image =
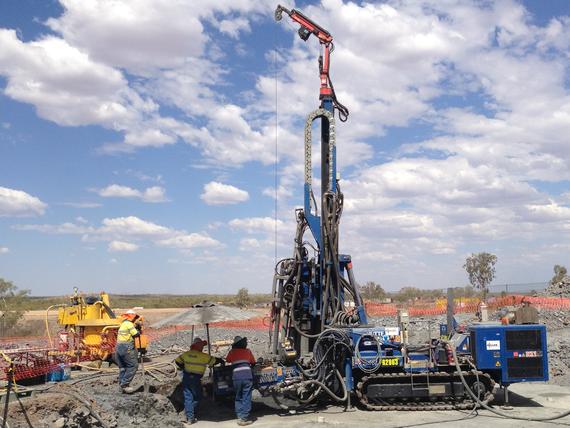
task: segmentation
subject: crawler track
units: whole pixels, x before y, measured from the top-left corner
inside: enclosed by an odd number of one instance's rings
[[[472,409],[478,405],[466,395],[459,397],[414,398],[370,398],[367,393],[369,386],[375,384],[410,384],[411,380],[410,374],[404,373],[389,373],[387,374],[374,374],[363,377],[356,387],[356,394],[361,404],[368,410],[381,411],[410,411],[459,410]],[[461,372],[469,384],[470,383],[478,380],[486,385],[486,390],[481,400],[486,404],[490,402],[494,397],[492,393],[495,383],[490,376],[478,371],[473,370]],[[451,382],[460,382],[460,376],[456,373],[450,373],[441,372],[437,373],[430,373],[429,378],[432,384],[443,384]]]

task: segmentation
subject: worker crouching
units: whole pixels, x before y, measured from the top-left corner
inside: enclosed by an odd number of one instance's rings
[[[119,327],[117,335],[117,342],[115,350],[115,359],[119,367],[119,384],[123,393],[131,394],[136,390],[130,386],[138,367],[138,353],[133,340],[141,334],[137,326],[136,322],[139,317],[134,310],[129,310],[121,316],[124,318]]]
[[[235,409],[238,419],[237,423],[241,426],[249,425],[254,422],[250,418],[253,382],[252,366],[256,362],[252,352],[247,347],[247,337],[236,336],[231,349],[226,358],[226,362],[232,364],[233,371],[232,372],[233,385],[235,393]]]
[[[203,350],[207,342],[197,337],[194,339],[190,350],[178,356],[175,360],[176,365],[183,371],[183,389],[185,413],[187,421],[186,425],[195,423],[197,419],[197,411],[199,403],[202,397],[202,389],[201,380],[207,367],[210,367],[217,363],[223,363],[222,359],[213,357],[203,352]]]

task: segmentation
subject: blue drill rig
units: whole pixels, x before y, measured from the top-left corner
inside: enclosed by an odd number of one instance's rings
[[[330,76],[330,55],[334,48],[332,35],[300,12],[278,6],[275,12],[276,21],[281,20],[284,13],[301,26],[297,32],[304,42],[313,34],[323,47],[319,61],[320,85],[320,107],[307,116],[304,137],[305,164],[304,173],[304,208],[296,210],[296,228],[293,256],[279,261],[275,268],[268,354],[256,368],[256,387],[263,394],[271,395],[280,404],[285,397],[303,405],[330,399],[349,406],[355,396],[361,406],[370,410],[439,410],[466,409],[492,401],[495,383],[505,386],[515,382],[548,380],[548,369],[545,326],[536,324],[519,326],[477,324],[446,339],[432,339],[429,343],[413,346],[407,343],[405,326],[399,328],[370,325],[353,271],[351,255],[339,254],[339,226],[343,208],[343,197],[337,176],[335,112],[343,123],[350,112],[337,100]],[[312,144],[312,124],[320,120],[321,174],[320,203],[313,192]],[[218,394],[228,393],[229,373],[217,372]],[[307,229],[312,234],[312,241],[304,239]]]

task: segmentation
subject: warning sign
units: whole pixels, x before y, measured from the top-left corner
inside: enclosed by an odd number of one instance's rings
[[[497,367],[501,367],[501,365],[500,361],[496,361],[495,367],[496,366]]]
[[[500,350],[500,340],[487,340],[486,343],[486,349],[489,350]]]

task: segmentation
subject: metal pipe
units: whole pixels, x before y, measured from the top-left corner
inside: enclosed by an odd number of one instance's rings
[[[209,327],[209,323],[206,323],[206,331],[207,337],[208,353],[211,357],[211,349],[210,336]]]

